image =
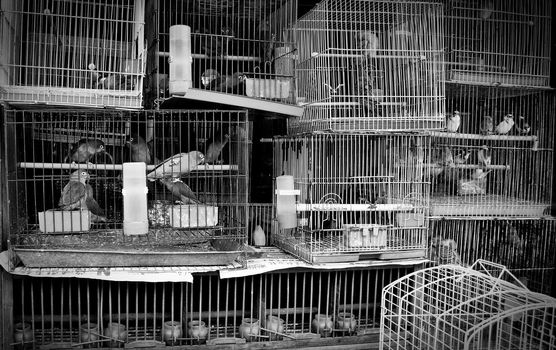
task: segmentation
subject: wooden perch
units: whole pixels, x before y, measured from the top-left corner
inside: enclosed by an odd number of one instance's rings
[[[537,142],[538,138],[536,135],[527,136],[505,135],[498,135],[494,134],[492,135],[470,134],[456,133],[450,132],[434,131],[430,131],[430,136],[437,137],[453,139],[463,139],[486,140],[490,140],[497,141],[495,140],[516,141],[529,141],[535,143]]]
[[[87,164],[65,163],[52,163],[30,162],[21,162],[17,165],[21,168],[40,169],[49,169],[72,170],[85,169],[90,170],[119,171],[123,171],[123,164]],[[238,165],[215,165],[203,164],[198,166],[192,171],[223,171],[238,170]],[[156,165],[147,165],[147,170],[150,171],[154,169]]]

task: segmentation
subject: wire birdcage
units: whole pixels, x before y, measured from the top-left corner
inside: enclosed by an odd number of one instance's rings
[[[179,257],[179,252],[213,251],[230,242],[230,246],[242,245],[247,237],[249,156],[251,130],[246,111],[199,110],[145,111],[71,110],[8,110],[3,132],[3,146],[7,169],[7,193],[12,203],[7,214],[11,230],[11,243],[25,264],[82,264],[86,266],[101,266],[113,264],[153,266],[189,263]],[[123,233],[125,217],[124,205],[125,193],[123,178],[124,163],[146,163],[146,176],[148,233],[131,239]],[[35,249],[52,250],[55,257],[57,250],[81,250],[90,255],[87,259],[55,260],[44,254],[43,259],[32,259]],[[123,259],[118,253],[127,249],[129,257],[142,250],[145,255],[140,259]],[[110,253],[108,257],[92,252],[96,250]],[[155,255],[167,253],[166,260]]]
[[[298,224],[295,230],[279,229],[274,238],[276,244],[310,262],[340,259],[357,260],[362,253],[387,257],[393,250],[399,258],[403,250],[410,256],[425,254],[428,201],[427,168],[423,166],[428,155],[430,138],[424,134],[354,134],[325,133],[274,139],[274,176],[293,175],[294,188],[300,191],[296,206]]]
[[[2,42],[0,85],[0,99],[11,103],[83,106],[89,107],[142,108],[143,79],[147,54],[144,45],[144,6],[142,0],[136,1],[127,0],[86,2],[56,0],[48,2],[22,1],[2,1],[0,15]]]
[[[550,51],[552,14],[552,2],[543,0],[517,1],[489,0],[481,1],[445,0],[445,31],[447,50],[447,80],[460,83],[487,85],[550,87]]]
[[[545,215],[550,206],[552,182],[546,174],[553,171],[553,133],[554,123],[552,115],[555,106],[554,93],[535,89],[488,87],[449,84],[447,91],[447,108],[451,111],[448,116],[446,132],[432,132],[431,170],[431,215],[436,216],[518,216],[539,217]]]
[[[556,313],[556,299],[546,295],[533,292],[524,287],[504,266],[481,260],[469,267],[464,267],[457,265],[443,265],[425,269],[409,274],[383,288],[381,319],[380,349],[520,349],[556,349],[555,329]]]
[[[374,1],[352,0],[348,1],[324,0],[299,19],[294,27],[299,60],[296,70],[298,89],[298,101],[306,107],[303,116],[289,121],[289,134],[327,130],[343,131],[358,130],[415,130],[438,129],[443,128],[444,100],[442,27],[442,3],[380,0]]]

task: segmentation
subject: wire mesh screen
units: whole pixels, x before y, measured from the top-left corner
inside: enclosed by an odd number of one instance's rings
[[[2,70],[0,77],[0,99],[16,103],[45,103],[57,105],[105,106],[131,108],[141,108],[145,59],[144,36],[143,1],[132,1],[128,0],[87,2],[58,0],[46,2],[29,1],[6,1],[1,2],[1,12],[0,17],[3,48],[0,63]]]
[[[451,111],[447,117],[447,133],[433,133],[431,161],[432,187],[431,214],[437,216],[485,215],[498,216],[522,216],[537,217],[545,215],[550,206],[552,181],[545,175],[553,170],[553,138],[554,122],[551,116],[555,106],[553,93],[530,89],[498,88],[457,85],[450,85],[446,107]]]
[[[552,2],[539,0],[525,1],[479,1],[473,2],[450,0],[445,2],[446,17],[445,22],[446,43],[448,50],[447,60],[448,80],[456,82],[489,85],[504,85],[546,87],[550,86],[550,50],[552,14]]]
[[[343,1],[330,0],[321,2],[295,23],[295,31],[299,62],[296,68],[299,102],[307,105],[304,115],[291,121],[288,126],[291,134],[332,129],[338,131],[355,130],[395,130],[438,129],[443,127],[443,109],[444,91],[443,80],[442,5],[437,3],[397,1],[363,1],[357,0]]]
[[[430,138],[423,134],[341,134],[329,133],[274,139],[274,176],[293,175],[295,189],[301,191],[297,198],[298,226],[296,230],[280,230],[277,234],[277,242],[283,241],[287,249],[307,260],[313,261],[312,255],[357,252],[379,252],[423,249],[426,244],[425,240],[427,223],[425,219],[428,208],[428,168],[424,166],[429,150]]]
[[[546,295],[532,292],[525,288],[502,266],[479,260],[471,269],[455,265],[447,265],[421,270],[403,277],[384,288],[382,301],[380,349],[525,349],[554,348],[554,322],[556,318],[556,300]],[[497,273],[488,273],[489,269],[495,269]]]
[[[149,43],[149,70],[148,79],[149,101],[157,105],[170,96],[169,82],[170,27],[174,25],[188,25],[191,29],[192,79],[192,88],[276,101],[290,104],[294,103],[293,54],[293,38],[289,28],[297,17],[297,0],[281,0],[265,1],[261,0],[239,1],[183,0],[177,1],[153,0],[147,2],[147,8],[154,10],[147,20]]]
[[[248,192],[250,128],[245,111],[188,110],[127,112],[90,110],[36,111],[14,111],[6,111],[3,136],[7,166],[7,189],[11,203],[9,215],[13,246],[23,248],[99,250],[113,252],[126,251],[167,252],[201,251],[215,248],[214,238],[223,238],[222,242],[243,241],[247,234],[248,212],[247,208]],[[149,261],[149,257],[121,262],[104,260],[102,255],[91,254],[90,260],[68,261],[64,263],[97,266],[108,264],[139,264],[143,266],[180,263],[179,255],[166,262],[162,259]],[[126,175],[124,168],[128,162],[145,165],[147,172],[138,190],[125,186],[126,177],[141,176],[138,169]],[[144,205],[145,217],[135,220],[149,225],[147,232],[136,232],[133,227],[125,235],[121,233],[126,224]],[[134,195],[134,191],[147,191],[146,198],[124,204],[127,195]],[[23,263],[40,264],[35,259]],[[60,264],[55,260],[43,263]]]
[[[411,266],[392,269],[312,272],[284,272],[221,280],[217,275],[196,275],[192,284],[182,283],[113,282],[82,279],[56,278],[23,278],[14,280],[14,321],[16,328],[27,329],[26,347],[33,348],[48,346],[86,346],[103,347],[112,342],[113,347],[125,345],[130,347],[140,341],[145,345],[160,346],[160,341],[172,346],[215,344],[222,338],[246,338],[254,342],[318,336],[327,337],[341,337],[378,331],[381,291],[384,285],[412,271]],[[271,332],[268,314],[283,320],[283,328],[279,338]],[[121,324],[120,330],[112,340],[104,334],[110,323]],[[243,332],[245,319],[255,320],[249,332]],[[326,327],[319,327],[317,314],[327,318]],[[348,317],[351,321],[347,323],[342,320]],[[22,336],[17,344],[21,345]]]

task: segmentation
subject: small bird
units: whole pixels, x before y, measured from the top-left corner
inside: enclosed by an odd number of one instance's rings
[[[92,82],[93,88],[102,89],[126,89],[130,90],[133,89],[132,83],[132,79],[130,79],[126,76],[122,74],[113,74],[106,77],[101,76],[96,67],[95,63],[89,63],[88,68],[91,72]]]
[[[201,202],[197,198],[195,194],[190,187],[178,178],[162,178],[159,180],[172,194],[172,195],[179,199],[183,204],[198,204]]]
[[[479,164],[486,168],[487,167],[491,165],[491,160],[492,156],[491,155],[491,151],[488,146],[484,145],[478,150],[477,154],[479,163]]]
[[[446,146],[445,146],[443,151],[442,160],[442,165],[452,167],[455,165],[454,158],[451,150],[450,147]]]
[[[207,149],[205,155],[205,163],[209,164],[213,164],[217,162],[220,155],[223,149],[226,145],[230,138],[230,134],[224,134],[223,136],[221,132],[217,132],[213,139],[209,140]]]
[[[488,116],[484,116],[481,122],[480,127],[480,133],[483,135],[491,135],[493,132],[494,126],[492,117],[487,115]]]
[[[178,178],[187,174],[204,161],[204,155],[198,151],[192,151],[188,153],[180,153],[168,158],[158,165],[150,172],[146,176],[149,181],[154,181],[161,178]]]
[[[380,45],[378,36],[374,32],[370,31],[359,31],[356,36],[356,44],[357,48],[364,50],[363,53],[368,58],[376,56]]]
[[[64,187],[62,191],[58,206],[63,210],[86,209],[90,210],[96,220],[93,221],[106,221],[103,211],[94,198],[92,188],[88,183],[90,176],[87,171],[81,170],[75,170],[70,176],[69,182]]]
[[[475,180],[480,181],[485,179],[486,177],[492,170],[487,171],[483,171],[483,169],[479,168],[478,167],[472,175],[472,179]]]
[[[469,158],[471,154],[471,150],[470,149],[466,149],[464,150],[460,150],[458,151],[453,159],[453,160],[456,165],[461,164],[465,164]]]
[[[447,116],[446,121],[446,128],[448,132],[457,132],[460,126],[461,122],[461,117],[460,112],[456,110],[452,114]]]
[[[209,85],[206,86],[207,89],[222,92],[231,92],[233,93],[237,91],[241,83],[245,81],[247,77],[242,73],[237,72],[232,75],[220,75],[215,79],[211,81]]]
[[[149,145],[141,136],[137,135],[132,135],[126,140],[126,144],[129,146],[131,155],[131,161],[136,162],[143,162],[147,164],[152,164],[153,159],[156,165],[157,161],[156,158],[152,156],[152,151]]]
[[[418,164],[423,164],[425,156],[421,138],[417,137],[416,138],[412,138],[410,141],[410,145],[409,149],[411,158],[415,160]]]
[[[326,218],[326,219],[322,221],[322,229],[325,230],[330,230],[337,229],[338,227],[337,220],[330,215]]]
[[[203,88],[208,89],[209,89],[215,85],[217,84],[212,82],[215,81],[220,81],[220,76],[219,72],[214,69],[207,69],[202,73],[201,77],[201,81]]]
[[[523,116],[518,116],[516,123],[515,121],[515,126],[516,130],[519,135],[526,135],[530,133],[531,132],[531,128],[529,124]]]
[[[483,4],[481,6],[479,13],[479,17],[484,20],[490,18],[494,10],[494,5],[492,1],[488,0],[483,0]]]
[[[502,135],[508,134],[514,125],[513,115],[512,114],[508,114],[506,115],[505,115],[502,121],[497,125],[495,129],[495,133]]]
[[[275,55],[274,51],[276,46],[276,42],[277,38],[275,33],[271,33],[269,38],[266,40],[269,40],[265,43],[264,52],[264,62],[265,66],[268,64],[272,65],[273,60],[274,62]]]
[[[88,139],[84,138],[79,140],[76,144],[74,144],[64,162],[71,160],[73,164],[74,163],[90,163],[90,160],[95,156],[100,153],[105,153],[110,158],[113,164],[113,159],[111,155],[107,153],[105,149],[105,145],[103,141],[98,139]]]
[[[329,94],[329,96],[338,94],[338,93],[340,90],[344,85],[345,84],[339,84],[336,88],[332,88],[329,84],[325,83],[323,85],[328,88]]]

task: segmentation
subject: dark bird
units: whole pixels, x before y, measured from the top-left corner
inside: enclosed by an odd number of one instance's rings
[[[488,116],[484,116],[481,122],[480,127],[480,133],[483,135],[491,135],[493,132],[494,126],[492,117],[487,115]]]
[[[443,150],[442,159],[441,164],[445,166],[453,167],[455,164],[454,158],[451,150],[450,147],[446,146],[445,146]]]
[[[461,117],[460,112],[456,110],[452,114],[447,116],[446,121],[446,128],[448,132],[457,132],[461,124]]]
[[[123,74],[113,74],[106,76],[102,76],[98,71],[94,63],[90,63],[87,68],[91,71],[92,83],[93,88],[102,89],[121,90],[119,89],[129,90],[133,89],[132,79]]]
[[[206,86],[207,89],[222,92],[231,92],[233,93],[238,91],[241,84],[245,81],[246,77],[243,73],[236,72],[231,75],[219,75]]]
[[[325,230],[331,230],[336,229],[338,228],[338,224],[336,219],[334,219],[331,213],[326,219],[322,221],[322,229]]]
[[[459,150],[453,158],[453,160],[456,165],[461,164],[465,164],[468,160],[471,154],[471,150],[469,149],[465,149],[463,150]]]
[[[73,146],[65,160],[67,163],[70,159],[72,163],[90,163],[90,160],[98,154],[105,153],[110,159],[113,164],[113,159],[111,155],[105,151],[105,145],[103,141],[98,139],[81,139],[75,144]]]
[[[508,114],[506,115],[505,115],[502,121],[496,126],[495,131],[498,134],[503,135],[508,134],[514,125],[513,115],[512,114]]]
[[[196,166],[202,163],[205,157],[200,151],[192,151],[188,153],[180,153],[166,159],[147,174],[147,179],[150,181],[154,181],[161,178],[178,178],[187,174],[196,168]]]
[[[141,136],[137,135],[132,135],[126,140],[126,144],[129,146],[131,155],[131,161],[136,162],[143,162],[147,164],[153,164],[157,164],[158,160],[153,156],[151,147],[149,145]]]
[[[208,146],[205,155],[205,163],[213,164],[217,162],[223,149],[226,145],[230,139],[230,135],[226,134],[222,135],[221,132],[217,132],[213,139],[208,142]]]
[[[177,198],[184,204],[198,204],[201,202],[197,198],[195,194],[190,187],[178,178],[161,178],[159,181],[171,192],[173,196]]]
[[[69,182],[63,188],[58,205],[62,210],[89,209],[94,216],[95,221],[106,221],[103,211],[94,198],[92,188],[88,183],[90,176],[87,171],[81,170],[75,170],[70,176]]]
[[[516,130],[519,135],[526,135],[530,133],[531,132],[531,128],[529,124],[523,116],[518,116],[517,121],[516,119],[515,126]]]
[[[478,150],[477,154],[478,158],[479,164],[483,166],[483,167],[487,167],[491,165],[491,151],[488,146],[484,145]]]

